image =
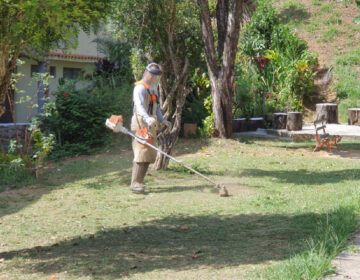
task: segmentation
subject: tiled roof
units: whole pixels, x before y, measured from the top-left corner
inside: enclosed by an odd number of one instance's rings
[[[61,53],[51,52],[47,55],[50,57],[55,57],[68,59],[72,59],[89,60],[95,61],[99,60],[102,60],[103,58],[99,56],[82,55],[80,54],[67,54]]]

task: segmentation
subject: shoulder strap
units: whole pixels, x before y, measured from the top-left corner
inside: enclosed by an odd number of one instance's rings
[[[136,82],[135,81],[135,86],[138,85],[143,85],[148,92],[150,88],[150,86],[148,84],[141,80]]]

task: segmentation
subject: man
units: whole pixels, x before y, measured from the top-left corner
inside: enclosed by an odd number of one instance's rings
[[[165,119],[160,109],[158,93],[157,89],[160,79],[162,73],[158,64],[154,63],[150,63],[146,68],[143,77],[141,81],[135,83],[135,87],[133,93],[133,104],[134,102],[133,114],[131,122],[131,128],[132,132],[144,138],[148,138],[149,143],[155,146],[157,145],[157,132],[159,123],[162,123],[169,128],[170,122]],[[130,189],[136,193],[144,193],[146,188],[144,183],[144,179],[150,163],[154,163],[156,158],[157,152],[151,148],[133,139],[132,146],[134,155],[131,185]]]

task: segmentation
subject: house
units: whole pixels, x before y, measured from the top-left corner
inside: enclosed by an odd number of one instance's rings
[[[99,52],[98,45],[94,40],[98,37],[94,34],[87,35],[85,32],[79,32],[77,48],[66,52],[59,50],[53,50],[49,52],[45,58],[48,64],[50,74],[55,77],[50,81],[49,92],[56,90],[60,78],[75,79],[77,78],[81,70],[85,70],[87,72],[95,70],[94,63],[103,58],[105,56]],[[15,99],[16,122],[20,124],[28,123],[30,121],[29,116],[33,117],[41,110],[42,104],[42,97],[37,95],[37,82],[33,78],[33,74],[39,71],[40,64],[34,60],[26,58],[21,58],[25,63],[17,67],[17,71],[22,73],[23,77],[18,82],[16,86],[18,88],[19,92],[15,94]],[[9,107],[7,103],[7,111],[0,119],[0,126],[9,126],[13,121]],[[37,103],[39,107],[37,108],[30,109],[29,103],[16,104],[22,96],[31,96],[33,105]]]

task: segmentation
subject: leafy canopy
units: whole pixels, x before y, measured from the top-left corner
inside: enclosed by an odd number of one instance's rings
[[[65,47],[71,45],[80,28],[86,31],[90,31],[90,29],[97,26],[104,19],[104,15],[109,11],[110,5],[110,1],[102,0],[33,0],[29,1],[21,0],[2,0],[0,3],[0,51],[8,50],[12,51],[17,50],[23,51],[23,48],[50,49],[48,48],[59,46]]]

